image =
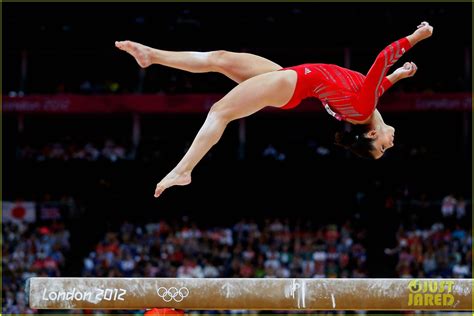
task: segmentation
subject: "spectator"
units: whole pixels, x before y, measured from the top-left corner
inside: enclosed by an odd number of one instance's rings
[[[443,198],[441,208],[441,212],[444,218],[445,217],[449,217],[453,216],[457,202],[453,194],[449,194]]]

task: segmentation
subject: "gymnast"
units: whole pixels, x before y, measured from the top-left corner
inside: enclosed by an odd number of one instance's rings
[[[257,55],[224,51],[196,52],[189,51],[183,52],[166,51],[152,48],[130,41],[116,41],[116,47],[132,55],[142,68],[157,64],[195,73],[220,72],[239,84],[211,107],[205,121],[187,152],[178,164],[157,184],[154,196],[159,197],[165,189],[175,185],[186,185],[190,183],[192,170],[204,156],[220,139],[228,123],[234,120],[248,116],[268,106],[284,109],[294,108],[305,98],[314,97],[320,100],[328,113],[336,119],[346,121],[357,127],[351,132],[340,132],[335,134],[335,143],[350,150],[358,156],[371,159],[379,159],[387,149],[393,147],[395,129],[384,122],[376,107],[379,97],[398,80],[411,77],[417,72],[417,66],[412,62],[407,62],[387,77],[388,69],[405,53],[416,44],[432,35],[433,27],[426,22],[422,22],[413,33],[387,46],[377,57],[366,76],[358,72],[330,64],[315,63],[284,68],[273,62]]]

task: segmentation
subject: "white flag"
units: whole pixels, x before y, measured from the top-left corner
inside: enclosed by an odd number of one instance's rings
[[[16,202],[2,201],[2,218],[3,222],[36,222],[36,206],[35,202]]]

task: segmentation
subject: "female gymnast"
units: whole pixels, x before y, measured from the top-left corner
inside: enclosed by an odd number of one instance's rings
[[[381,157],[385,151],[394,145],[394,127],[385,124],[376,107],[379,97],[396,82],[401,79],[413,76],[417,70],[417,66],[412,62],[408,62],[386,77],[388,70],[403,54],[420,41],[430,37],[434,29],[426,22],[422,22],[412,34],[402,38],[386,47],[377,57],[366,76],[354,71],[331,64],[306,64],[285,68],[262,57],[246,53],[237,53],[225,51],[197,52],[176,52],[160,50],[129,41],[119,41],[115,43],[116,47],[132,55],[143,69],[153,64],[158,64],[195,73],[218,72],[237,82],[237,86],[212,106],[205,121],[185,155],[172,171],[167,174],[156,186],[154,196],[159,197],[165,189],[175,185],[186,185],[190,183],[192,170],[210,149],[221,137],[228,123],[237,119],[248,116],[268,106],[284,109],[294,108],[306,97],[317,97],[323,104],[328,113],[337,119],[347,121],[356,127],[353,132],[336,133],[335,142],[362,157],[377,159]]]

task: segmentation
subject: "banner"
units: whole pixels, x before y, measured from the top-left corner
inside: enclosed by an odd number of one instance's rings
[[[194,113],[207,112],[213,104],[222,98],[224,94],[196,94],[162,95],[147,94],[143,95],[134,94],[112,95],[94,95],[90,96],[84,95],[59,94],[57,95],[35,95],[20,97],[3,96],[2,101],[3,112],[24,113],[67,113],[114,113],[118,112],[147,113]],[[472,93],[388,93],[379,99],[378,109],[385,112],[408,111],[471,111],[472,105]],[[320,101],[314,98],[303,100],[301,105],[290,111],[305,112],[315,112],[324,111]],[[265,111],[279,111],[279,109],[271,108],[266,108]]]
[[[36,222],[36,204],[33,202],[16,202],[2,201],[2,219],[4,223],[11,222]]]

